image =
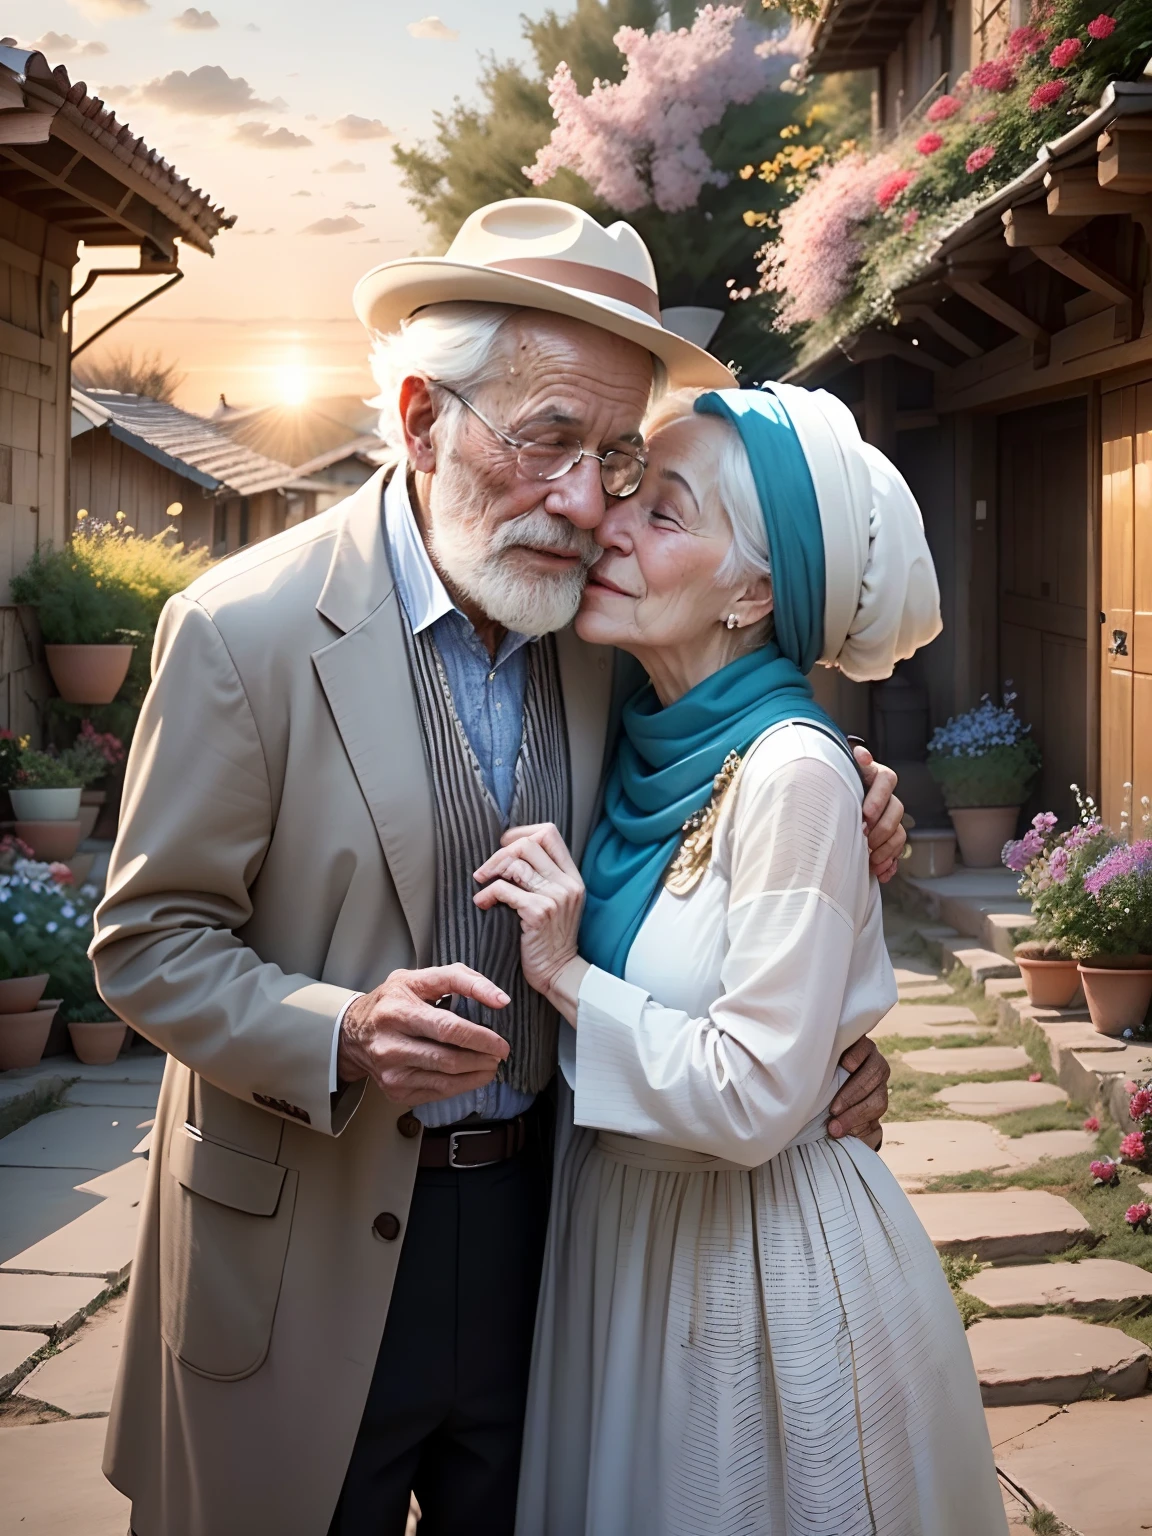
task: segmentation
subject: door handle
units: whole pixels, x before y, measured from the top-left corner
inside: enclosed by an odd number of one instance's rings
[[[1113,629],[1112,634],[1112,642],[1108,649],[1108,654],[1116,656],[1125,656],[1129,655],[1127,643],[1128,633],[1121,629]]]

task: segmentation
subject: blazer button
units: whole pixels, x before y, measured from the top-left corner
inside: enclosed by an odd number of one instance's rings
[[[398,1236],[401,1229],[401,1222],[393,1213],[385,1212],[378,1215],[373,1224],[373,1230],[380,1239],[387,1241],[394,1241]]]
[[[412,1113],[405,1113],[397,1120],[397,1129],[403,1137],[411,1139],[419,1135],[422,1128],[421,1122]]]

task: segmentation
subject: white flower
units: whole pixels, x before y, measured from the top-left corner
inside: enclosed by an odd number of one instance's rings
[[[16,925],[21,925],[27,921],[27,915],[23,912],[16,912],[13,917],[13,923]]]
[[[45,931],[48,933],[55,933],[57,930],[59,925],[53,921],[49,921],[45,926]]]
[[[0,889],[0,903],[6,903],[9,901],[11,893],[7,888]]]
[[[61,907],[61,914],[63,918],[70,919],[74,917],[76,910],[72,903],[68,902]]]

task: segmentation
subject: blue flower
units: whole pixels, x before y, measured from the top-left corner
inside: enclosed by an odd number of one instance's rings
[[[76,909],[71,903],[65,903],[61,908],[61,914],[64,919],[72,919],[75,915]]]
[[[45,931],[50,934],[56,932],[59,926],[55,921],[50,921],[45,924]]]
[[[21,925],[27,921],[27,915],[23,912],[16,912],[13,916],[12,922],[16,925]]]

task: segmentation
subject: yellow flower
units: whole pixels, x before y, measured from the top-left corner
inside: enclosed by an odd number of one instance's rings
[[[781,139],[786,140],[797,136],[801,131],[800,125],[795,124],[790,124],[781,129],[780,134]]]
[[[126,515],[122,510],[118,510],[115,515],[117,521],[122,523],[125,519]]]
[[[747,227],[752,228],[761,227],[768,222],[768,216],[766,213],[747,210],[742,215],[743,221]]]
[[[747,180],[751,178],[756,168],[750,164],[742,167],[739,171],[739,177],[743,180]]]
[[[170,517],[175,517],[180,515],[183,511],[183,507],[182,503],[178,501],[174,501],[167,506],[166,511],[166,515]]]
[[[88,509],[78,509],[76,516],[78,521],[86,519],[89,515]]]

